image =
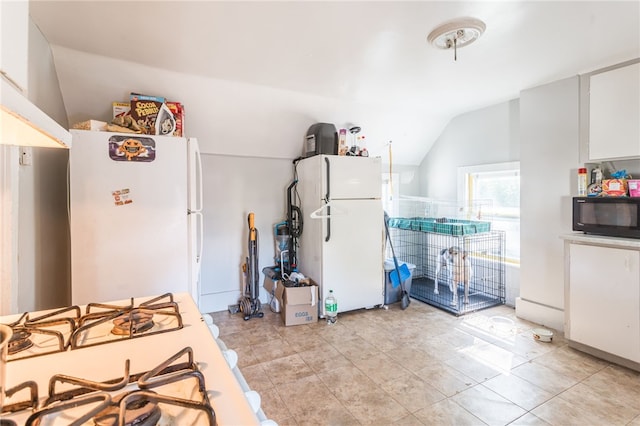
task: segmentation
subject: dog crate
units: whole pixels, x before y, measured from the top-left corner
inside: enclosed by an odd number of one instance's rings
[[[473,208],[475,212],[470,215],[468,211],[445,203],[436,203],[422,199],[410,199],[401,204],[401,209],[407,216],[389,218],[389,232],[398,260],[416,265],[412,279],[411,297],[456,315],[460,315],[505,303],[506,296],[505,273],[505,231],[491,230],[491,221],[476,212],[483,210],[488,213],[488,207],[480,203]],[[459,217],[447,217],[432,215],[444,212],[453,215],[457,213]],[[473,220],[469,217],[480,217],[484,220]],[[388,258],[392,255],[387,248]]]

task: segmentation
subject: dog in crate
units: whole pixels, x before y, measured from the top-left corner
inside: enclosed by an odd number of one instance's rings
[[[450,303],[453,306],[457,306],[458,300],[457,291],[459,284],[464,284],[464,304],[469,304],[469,284],[473,273],[471,265],[470,259],[466,252],[455,246],[440,250],[438,257],[436,267],[434,294],[439,294],[438,287],[439,278],[441,270],[446,270],[449,284],[449,288],[452,293],[452,299]]]

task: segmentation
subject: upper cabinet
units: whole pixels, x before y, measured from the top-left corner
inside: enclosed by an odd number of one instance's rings
[[[28,81],[28,45],[29,23],[29,5],[28,1],[0,1],[0,69],[5,77],[22,92],[26,92]]]
[[[591,73],[588,78],[581,81],[587,85],[588,103],[583,102],[582,106],[587,108],[589,114],[582,114],[582,118],[588,120],[588,128],[585,124],[582,130],[586,131],[587,149],[587,161],[596,161],[618,159],[640,158],[640,62],[634,61],[619,67],[606,69],[602,72]]]

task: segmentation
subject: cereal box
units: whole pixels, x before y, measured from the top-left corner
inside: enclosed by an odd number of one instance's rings
[[[115,118],[121,116],[128,115],[130,111],[130,102],[112,102],[113,115],[112,118]]]
[[[130,95],[130,101],[150,101],[164,103],[166,98],[162,97],[154,96],[140,94],[131,92]]]
[[[179,102],[166,102],[167,106],[172,113],[174,117],[175,121],[175,130],[173,133],[174,136],[181,137],[185,136],[184,127],[184,110],[183,105]]]
[[[155,134],[155,123],[159,112],[164,102],[160,102],[148,100],[130,100],[130,115],[141,128],[144,134]]]

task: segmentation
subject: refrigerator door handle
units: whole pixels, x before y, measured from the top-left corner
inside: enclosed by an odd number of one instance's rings
[[[190,184],[195,186],[190,190],[189,213],[202,211],[203,206],[202,163],[201,154],[197,139],[193,138],[188,139],[189,153],[189,164]]]
[[[202,212],[198,211],[193,213],[196,217],[198,233],[198,247],[195,258],[197,265],[197,269],[198,275],[200,274],[201,264],[203,249],[204,230],[203,223],[203,216]]]
[[[326,186],[327,190],[325,199],[327,212],[327,227],[326,225],[327,234],[325,238],[325,242],[329,242],[331,235],[331,221],[330,214],[331,216],[330,197],[330,162],[328,157],[324,157],[325,162],[326,166]]]
[[[202,164],[201,153],[199,147],[196,140],[195,151],[196,158],[197,164],[197,172],[198,192],[198,197],[196,201],[196,207],[197,211],[201,211],[203,207],[203,187]],[[202,252],[202,250],[199,251]]]
[[[326,189],[325,202],[329,203],[330,201],[330,162],[328,157],[324,158],[326,165]]]
[[[192,229],[195,228],[191,233],[191,237],[196,239],[195,244],[191,241],[191,245],[194,251],[191,256],[190,263],[191,261],[191,272],[190,270],[191,278],[191,288],[190,290],[195,302],[199,307],[200,299],[200,283],[202,259],[204,235],[203,216],[201,212],[191,212]]]
[[[330,240],[331,234],[331,226],[330,228],[331,222],[331,216],[330,218],[331,212],[331,206],[327,205],[327,228],[326,226],[327,233],[325,238],[325,242],[327,242]]]

